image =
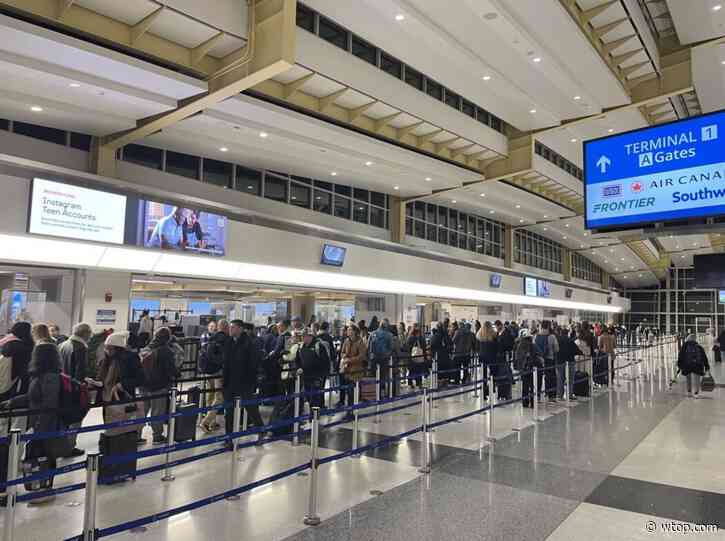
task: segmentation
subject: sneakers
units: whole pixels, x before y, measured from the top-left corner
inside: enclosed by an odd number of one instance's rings
[[[154,436],[152,442],[153,445],[162,445],[167,443],[167,438],[164,436]]]
[[[695,392],[694,395],[694,399],[699,399],[699,392]]]

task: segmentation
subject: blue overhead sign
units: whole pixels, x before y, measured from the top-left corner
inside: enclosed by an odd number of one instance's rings
[[[617,228],[630,228],[654,222],[662,222],[725,214],[725,110],[684,120],[584,142],[586,227],[590,229]]]

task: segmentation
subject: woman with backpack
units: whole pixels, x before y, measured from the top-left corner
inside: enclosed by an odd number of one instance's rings
[[[693,386],[694,388],[694,398],[699,398],[701,377],[711,370],[709,364],[705,351],[697,342],[695,334],[689,334],[686,339],[679,353],[678,360],[678,369],[687,378],[687,392],[689,397],[693,397]]]
[[[516,369],[521,372],[522,384],[522,406],[528,408],[533,408],[534,387],[533,372],[533,368],[541,369],[543,366],[541,359],[541,353],[535,345],[528,329],[522,328],[519,332],[519,338],[514,356]],[[538,388],[540,394],[542,387],[542,373],[539,369],[538,374]]]
[[[406,344],[406,347],[410,355],[410,362],[408,366],[408,385],[412,387],[422,387],[422,380],[427,371],[427,366],[426,345],[424,337],[422,335],[418,324],[413,324],[410,330]]]

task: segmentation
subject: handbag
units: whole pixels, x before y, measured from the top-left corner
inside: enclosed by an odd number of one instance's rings
[[[112,404],[113,401],[127,400],[133,398],[125,391],[120,393],[114,388],[111,393],[110,400],[111,404],[103,407],[103,414],[104,424],[114,423],[129,420],[137,419],[138,407],[137,403]],[[137,425],[130,425],[126,426],[120,426],[105,430],[106,435],[114,435],[137,430]]]
[[[703,392],[712,392],[715,388],[715,383],[714,379],[709,371],[705,376],[703,376],[701,384],[701,388]]]
[[[425,362],[425,354],[423,350],[420,346],[414,346],[411,351],[411,359],[412,363],[416,364],[420,364]]]

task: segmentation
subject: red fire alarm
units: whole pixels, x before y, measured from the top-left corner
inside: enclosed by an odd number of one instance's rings
[[[111,293],[110,291],[105,293],[105,302],[109,303],[112,302],[112,291]]]

